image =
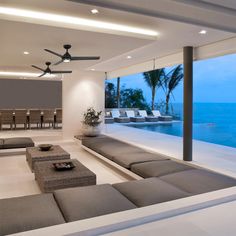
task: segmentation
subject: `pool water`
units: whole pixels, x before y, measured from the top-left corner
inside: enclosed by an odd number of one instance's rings
[[[236,149],[236,124],[232,125],[231,123],[230,130],[227,123],[215,124],[217,123],[194,123],[193,126],[193,137],[194,139],[212,143],[226,146],[235,147]],[[127,126],[141,129],[150,131],[163,133],[176,136],[182,137],[183,135],[183,124],[180,120],[180,122],[165,123],[165,124],[161,123],[157,124],[128,124]]]

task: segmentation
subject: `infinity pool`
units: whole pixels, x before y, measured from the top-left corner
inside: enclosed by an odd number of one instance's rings
[[[193,124],[193,137],[194,139],[212,143],[217,144],[228,146],[236,148],[236,124],[233,125],[231,124],[229,129],[229,124],[225,123],[218,124],[214,123],[197,123]],[[163,133],[176,136],[182,137],[183,135],[183,123],[181,122],[174,122],[170,123],[142,124],[127,124],[127,126],[136,128],[150,131]]]

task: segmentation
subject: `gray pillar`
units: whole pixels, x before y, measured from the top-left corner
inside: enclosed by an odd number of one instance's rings
[[[186,161],[192,161],[192,132],[193,112],[193,47],[188,46],[183,48],[184,66],[184,104],[183,102],[184,109],[183,118],[184,122],[183,123],[183,160]]]

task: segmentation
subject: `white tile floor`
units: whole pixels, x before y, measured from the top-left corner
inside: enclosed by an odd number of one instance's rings
[[[32,137],[37,146],[39,143],[51,143],[61,145],[65,150],[71,154],[71,158],[77,159],[86,166],[97,175],[97,184],[108,183],[116,183],[128,180],[119,173],[112,170],[107,166],[101,162],[95,157],[81,148],[80,145],[72,140],[63,140],[62,135],[62,131],[55,130],[49,131],[34,131],[19,131],[1,132],[1,137],[12,137],[27,136]],[[37,183],[34,178],[34,174],[30,170],[27,163],[25,158],[25,154],[21,155],[5,156],[0,156],[0,198],[5,198],[21,196],[40,193]]]

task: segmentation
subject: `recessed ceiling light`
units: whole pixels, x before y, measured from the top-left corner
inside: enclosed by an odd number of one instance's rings
[[[132,56],[128,56],[125,58],[130,59],[132,58]]]
[[[199,34],[206,34],[208,32],[206,30],[203,30],[199,31]]]
[[[23,19],[33,19],[35,23],[38,20],[42,25],[42,22],[47,22],[60,23],[68,26],[69,25],[74,28],[78,27],[76,28],[80,29],[84,27],[88,30],[88,27],[99,29],[102,29],[114,31],[132,33],[141,35],[152,36],[157,36],[158,32],[152,30],[124,25],[107,22],[88,19],[84,18],[67,16],[63,15],[34,11],[21,9],[4,7],[0,7],[0,15],[7,15],[19,17]]]
[[[28,51],[24,51],[23,53],[24,55],[28,55],[30,53]]]
[[[93,68],[90,70],[95,71],[95,69]]]
[[[93,14],[98,14],[100,12],[96,9],[92,9],[91,12]]]
[[[4,71],[0,71],[0,76],[5,76],[20,77],[37,77],[42,74],[39,73],[25,72],[18,72]],[[47,77],[51,78],[56,76],[53,74],[48,74],[50,75],[46,75],[43,77]]]

